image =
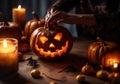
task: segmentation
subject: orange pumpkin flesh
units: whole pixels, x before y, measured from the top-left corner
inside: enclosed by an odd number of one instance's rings
[[[54,28],[54,30],[48,29],[46,29],[42,27],[39,28],[34,31],[31,36],[30,43],[31,48],[39,57],[49,59],[56,59],[61,57],[65,55],[70,52],[71,49],[73,44],[72,36],[68,30],[60,26],[56,26],[58,27]]]

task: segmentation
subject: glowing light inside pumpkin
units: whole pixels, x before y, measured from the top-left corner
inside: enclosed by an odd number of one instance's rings
[[[49,46],[49,48],[55,48],[55,46],[52,42]]]
[[[39,49],[38,45],[35,46],[36,50],[42,55],[46,57],[51,57],[60,56],[64,54],[62,53],[66,53],[68,48],[68,40],[65,45],[66,46],[62,46],[61,49],[55,49],[57,50],[53,52],[49,50],[48,51],[44,51],[43,48],[41,48]]]
[[[106,59],[106,63],[105,61],[106,65],[110,67],[110,66],[114,66],[114,64],[119,63],[119,59],[116,57],[113,58],[113,57]]]
[[[44,36],[40,36],[40,38],[39,38],[42,43],[44,44],[48,39]]]
[[[57,33],[55,37],[53,38],[59,41],[61,41],[62,37],[63,37],[62,33]]]

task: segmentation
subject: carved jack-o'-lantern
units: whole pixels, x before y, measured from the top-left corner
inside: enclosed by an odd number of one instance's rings
[[[30,46],[33,51],[39,56],[42,58],[51,59],[56,59],[61,57],[65,55],[70,52],[71,49],[73,44],[72,36],[69,31],[65,28],[60,26],[56,26],[56,28],[52,28],[46,29],[42,27],[39,28],[34,31],[31,36],[30,42]]]

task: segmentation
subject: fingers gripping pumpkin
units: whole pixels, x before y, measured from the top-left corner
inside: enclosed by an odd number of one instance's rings
[[[31,36],[30,42],[30,46],[33,51],[39,56],[42,58],[51,59],[56,59],[61,57],[70,52],[71,48],[72,48],[73,42],[72,36],[69,31],[65,28],[60,26],[56,26],[56,28],[52,28],[46,29],[42,27],[39,28],[34,31]]]

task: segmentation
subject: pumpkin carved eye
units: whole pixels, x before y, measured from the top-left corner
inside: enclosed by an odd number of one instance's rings
[[[44,36],[40,36],[40,38],[39,38],[42,43],[44,44],[48,39]]]
[[[61,32],[59,33],[57,33],[54,38],[55,40],[60,41],[61,41],[61,40],[63,36]]]

